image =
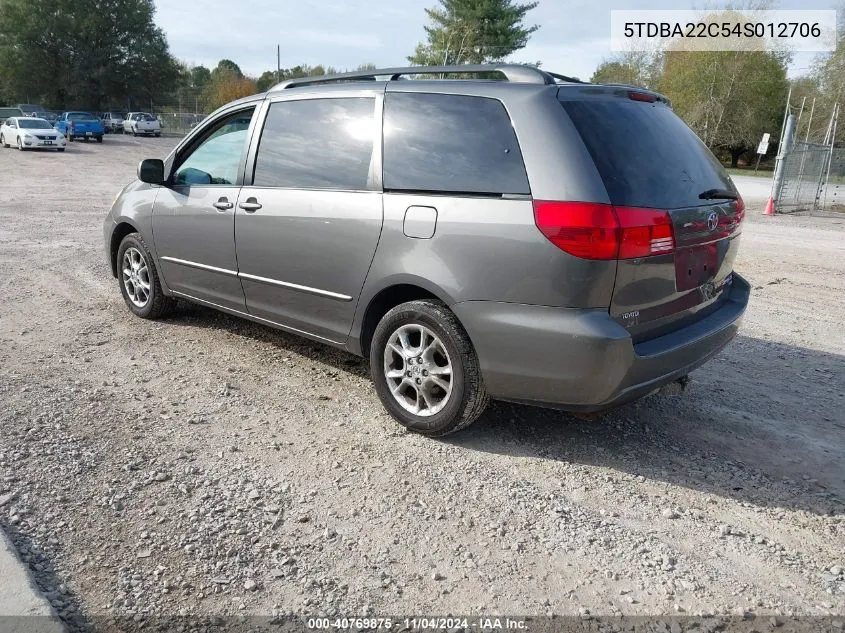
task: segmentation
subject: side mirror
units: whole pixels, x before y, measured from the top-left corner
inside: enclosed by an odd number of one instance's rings
[[[138,170],[138,179],[145,183],[159,185],[164,184],[165,180],[164,171],[164,162],[160,159],[143,159],[139,165]]]

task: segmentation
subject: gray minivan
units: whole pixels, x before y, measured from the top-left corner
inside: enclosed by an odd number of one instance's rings
[[[435,437],[466,427],[480,415],[491,398],[585,412],[606,410],[678,381],[720,351],[735,336],[748,301],[750,287],[733,269],[744,213],[744,205],[726,171],[659,93],[629,86],[588,84],[531,67],[489,65],[386,69],[294,80],[220,108],[185,138],[165,160],[147,159],[139,167],[139,179],[123,188],[104,225],[106,256],[130,311],[144,319],[166,316],[180,297],[368,357],[376,391],[389,413],[408,429]]]

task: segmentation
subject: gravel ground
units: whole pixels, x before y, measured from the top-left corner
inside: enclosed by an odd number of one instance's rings
[[[174,140],[107,137],[103,145],[74,143],[64,155],[0,150],[0,519],[71,631],[86,630],[98,618],[151,618],[170,615],[293,614],[383,615],[424,614],[698,615],[821,616],[845,612],[845,414],[845,219],[760,217],[763,200],[748,199],[749,215],[737,268],[753,285],[753,297],[741,334],[729,348],[697,373],[684,396],[653,396],[589,422],[541,409],[496,403],[473,428],[440,442],[407,434],[384,413],[372,389],[364,361],[341,352],[186,303],[169,321],[148,322],[130,316],[103,259],[101,224],[110,202],[143,156],[165,155]]]

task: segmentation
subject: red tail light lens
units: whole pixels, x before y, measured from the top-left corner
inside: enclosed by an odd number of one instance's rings
[[[545,201],[534,200],[535,222],[542,233],[554,244],[569,254],[586,259],[599,260],[628,259],[674,252],[674,236],[670,217],[667,211],[640,208],[620,207],[597,203]]]
[[[620,207],[614,207],[621,229],[621,240],[618,259],[626,259],[670,253],[674,251],[674,236],[670,217],[667,211],[640,208]]]
[[[554,244],[566,252],[581,258],[603,260],[616,259],[618,252],[618,235],[619,225],[611,205],[577,202],[559,202],[535,200],[534,205],[535,222],[542,233]]]

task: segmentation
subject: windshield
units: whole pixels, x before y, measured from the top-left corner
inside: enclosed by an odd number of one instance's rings
[[[109,118],[114,119],[121,119],[121,120],[125,118],[125,113],[117,112],[112,112],[109,114]]]
[[[45,120],[41,119],[19,119],[18,122],[20,129],[48,129],[53,127]]]
[[[68,113],[67,118],[69,120],[91,120],[95,118],[91,114],[83,112],[71,112],[73,113]]]
[[[22,116],[22,113],[19,108],[0,108],[0,119],[5,119],[11,117]]]

